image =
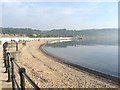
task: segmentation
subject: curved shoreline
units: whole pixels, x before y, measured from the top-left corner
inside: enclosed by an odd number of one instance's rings
[[[88,73],[88,74],[93,76],[97,78],[100,78],[102,80],[108,81],[108,82],[119,85],[120,84],[119,80],[120,82],[120,78],[116,77],[103,73],[102,73],[98,71],[93,70],[85,67],[74,64],[70,62],[66,61],[63,59],[59,57],[48,52],[44,49],[44,46],[48,43],[43,43],[45,44],[40,45],[39,49],[46,55],[52,58],[54,58],[52,59],[62,64],[64,64],[71,68],[76,69],[74,70],[80,71],[81,70],[83,72]]]
[[[73,66],[69,65],[69,67],[67,64],[60,62],[62,63],[60,63],[53,58],[48,55],[47,55],[40,50],[40,46],[41,46],[51,40],[41,40],[39,41],[33,41],[27,42],[25,46],[20,45],[20,49],[19,49],[21,52],[20,61],[17,63],[21,66],[25,68],[26,68],[27,72],[33,80],[37,83],[39,87],[44,88],[106,88],[118,88],[118,85],[115,84],[111,82],[101,78],[95,77],[94,75],[87,73],[84,71],[76,68],[76,71],[75,68]]]

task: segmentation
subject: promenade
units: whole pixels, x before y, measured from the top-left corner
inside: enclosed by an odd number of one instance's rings
[[[3,54],[2,45],[0,45],[0,90],[3,88],[7,88],[11,89],[12,87],[12,83],[11,82],[7,82],[8,77],[7,73],[3,73],[5,72],[5,69],[3,61]]]

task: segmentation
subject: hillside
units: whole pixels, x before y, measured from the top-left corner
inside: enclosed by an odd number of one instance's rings
[[[60,29],[56,29],[47,31],[43,30],[34,30],[30,28],[2,28],[2,34],[18,34],[23,35],[21,34],[30,35],[36,34],[37,35],[51,36],[66,37],[66,36],[69,37],[81,36],[90,37],[98,37],[101,36],[99,37],[103,36],[102,37],[106,36],[104,37],[111,36],[116,36],[118,32],[117,28],[112,28],[98,29],[93,29],[79,30],[72,30]]]

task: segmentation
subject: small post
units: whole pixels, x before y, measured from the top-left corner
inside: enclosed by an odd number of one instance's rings
[[[7,82],[10,82],[11,81],[11,77],[10,64],[10,54],[11,53],[7,52],[7,66],[8,78]]]
[[[3,55],[5,55],[5,52],[8,45],[8,42],[5,42],[3,45]]]
[[[18,51],[18,42],[16,42],[16,51]]]
[[[4,50],[4,67],[6,67],[6,54],[7,50],[5,48]]]
[[[5,50],[7,48],[8,44],[8,42],[5,42],[3,45],[3,50]]]
[[[25,90],[25,81],[23,73],[27,72],[26,71],[25,68],[19,68],[20,81],[21,90]]]
[[[11,73],[12,85],[12,90],[15,90],[15,85],[14,81],[15,77],[14,72],[14,66],[13,62],[14,58],[12,58],[14,57],[10,58],[11,64],[11,69],[12,75]]]
[[[6,70],[5,73],[9,72],[8,71],[7,69],[8,67],[8,60],[7,51],[6,49],[5,54],[4,61]]]

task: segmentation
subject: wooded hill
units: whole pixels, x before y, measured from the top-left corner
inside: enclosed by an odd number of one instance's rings
[[[114,36],[112,35],[117,35],[118,31],[117,28],[112,28],[98,29],[92,29],[78,30],[73,30],[59,29],[55,29],[47,31],[45,30],[37,30],[29,28],[1,28],[1,32],[0,33],[5,34],[20,34],[20,35],[24,34],[29,36],[34,34],[39,35],[49,36],[53,36],[56,37],[54,36],[61,37],[68,37],[83,36],[89,36],[87,37],[91,36],[90,37],[94,36],[98,36],[96,37],[101,36],[112,36],[110,35]]]

